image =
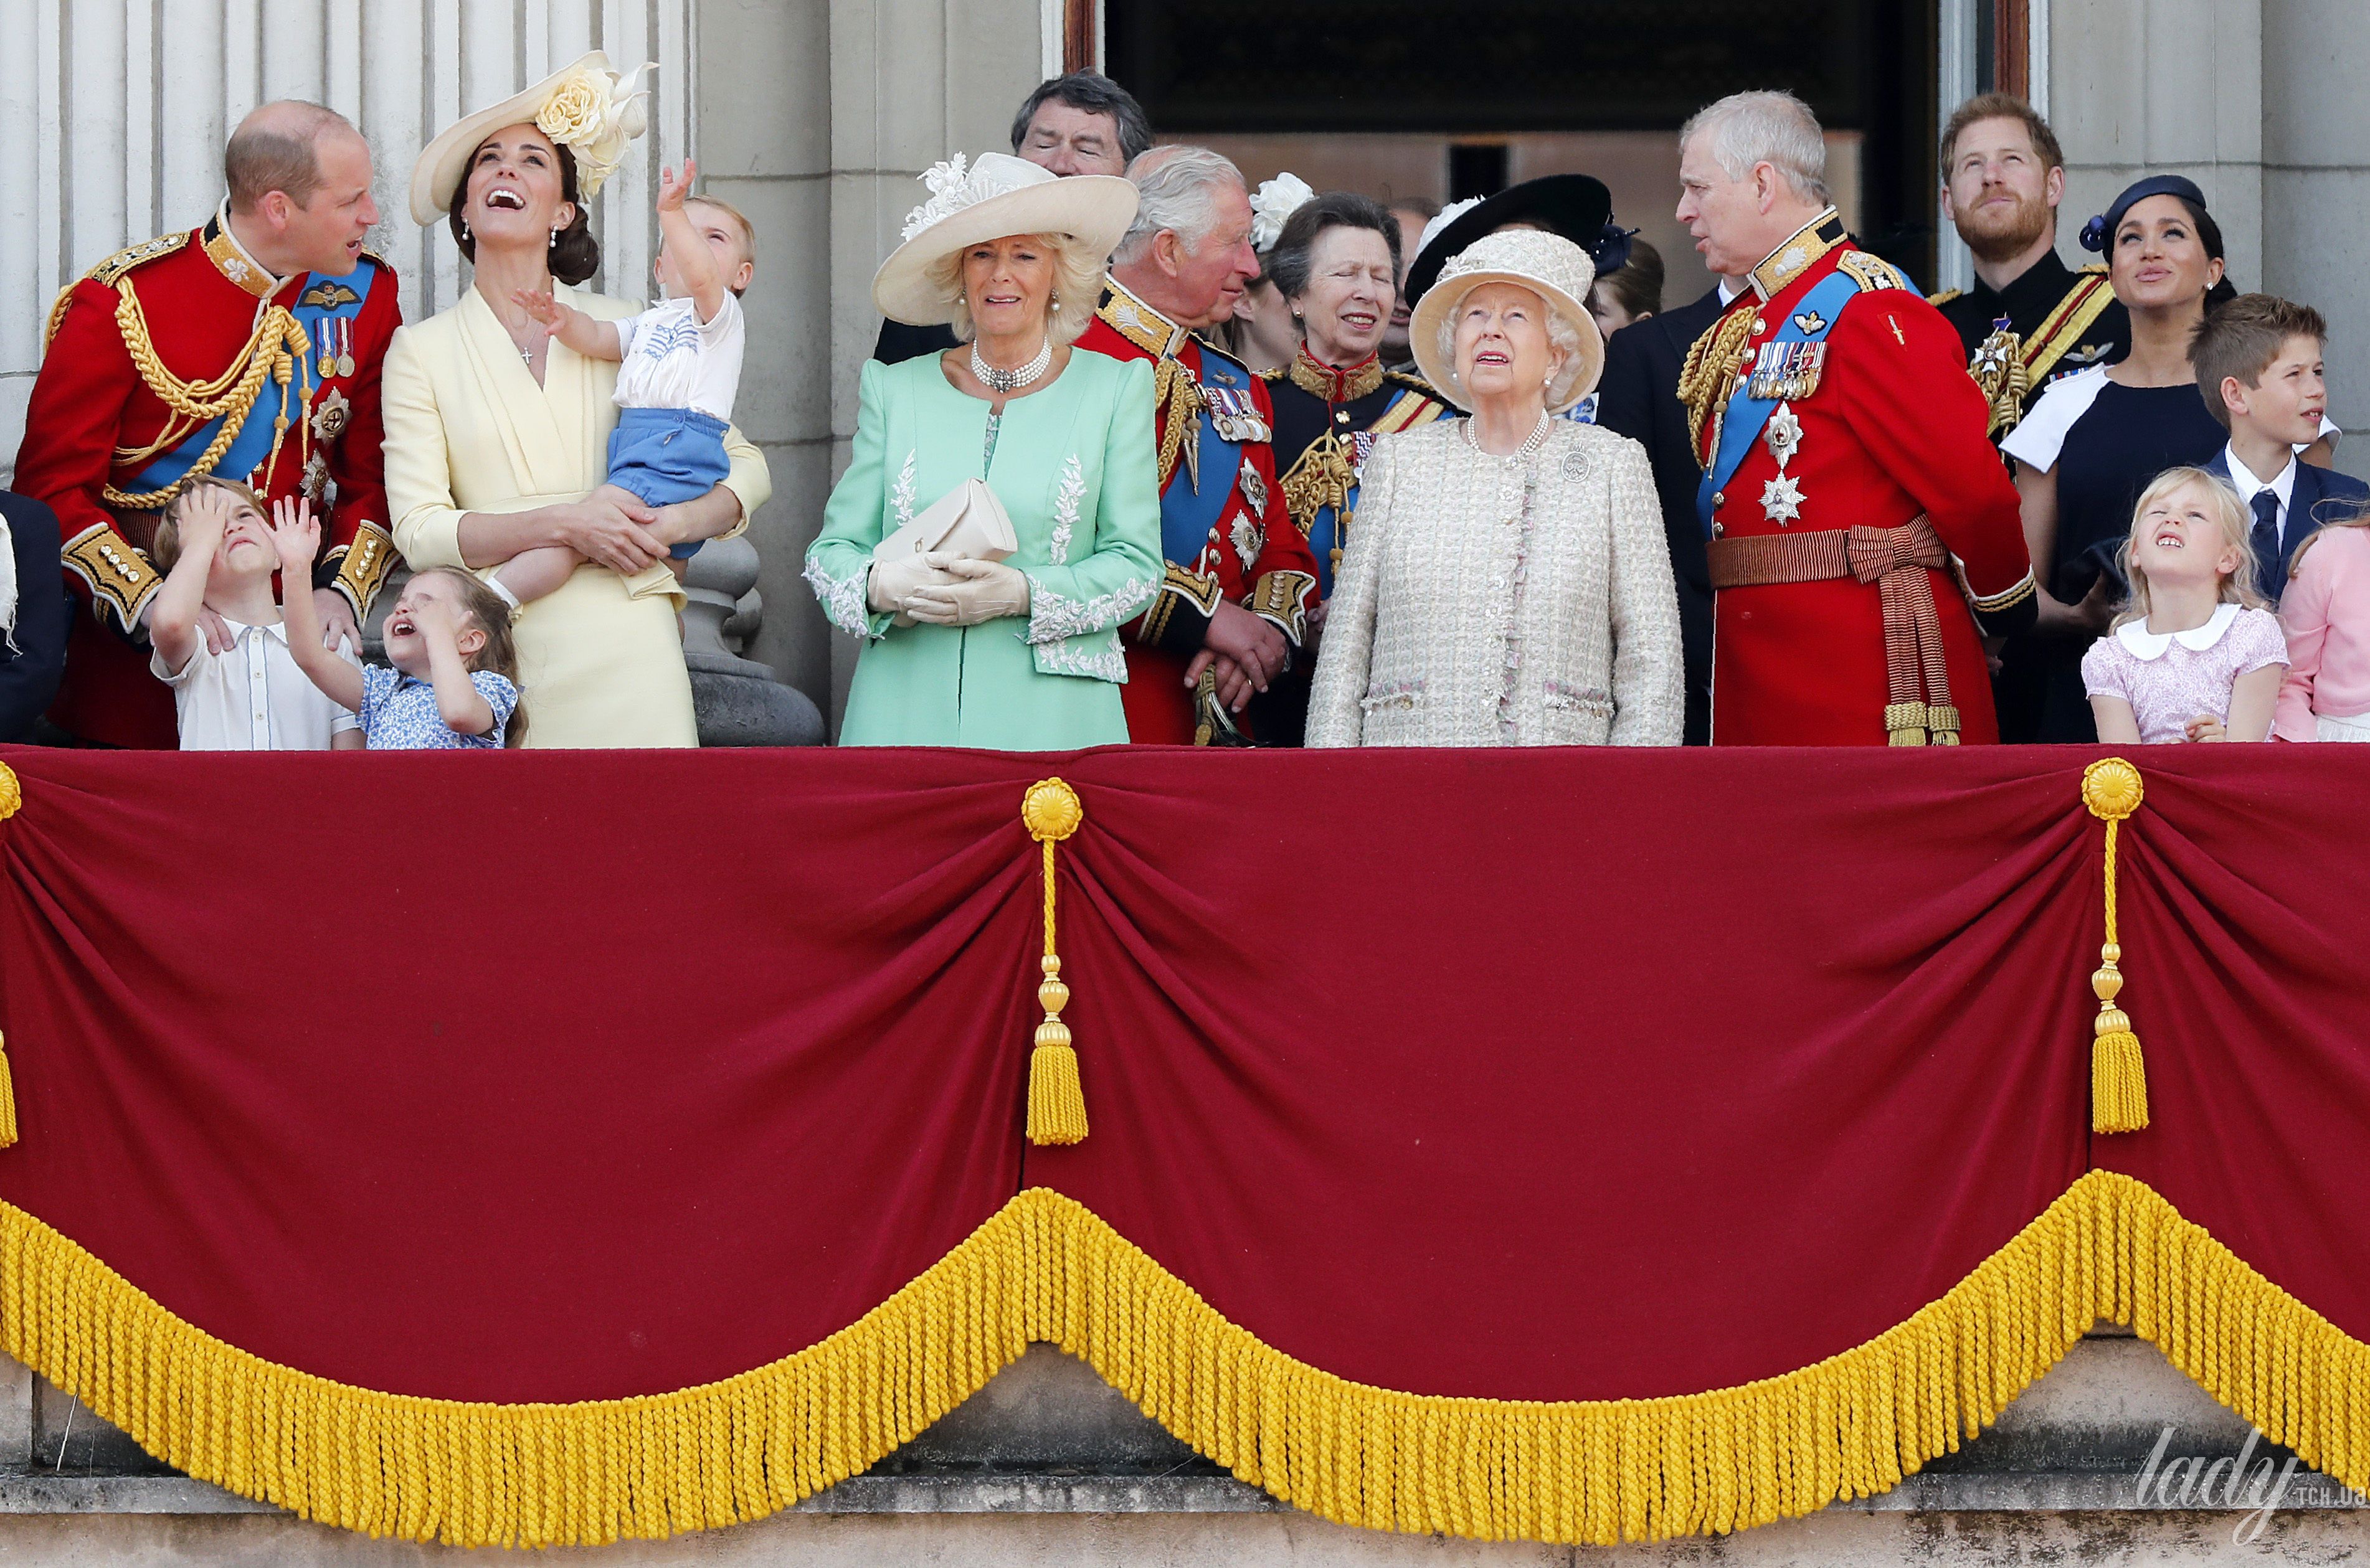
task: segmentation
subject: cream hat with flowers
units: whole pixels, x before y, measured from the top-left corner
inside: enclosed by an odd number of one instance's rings
[[[604,52],[593,51],[527,89],[454,122],[431,141],[415,164],[409,189],[409,209],[414,221],[423,225],[433,224],[449,211],[477,149],[490,133],[512,124],[531,123],[569,152],[575,165],[579,200],[588,202],[622,161],[628,143],[647,130],[646,91],[638,85],[648,64],[622,76],[611,68]]]
[[[873,282],[872,301],[882,315],[912,326],[952,322],[957,300],[931,283],[932,265],[970,246],[1010,235],[1061,234],[1074,240],[1099,263],[1105,262],[1134,220],[1140,196],[1129,179],[1113,176],[1060,177],[1022,158],[988,152],[968,165],[961,154],[921,175],[931,197],[907,215],[899,246],[881,265]]]
[[[1577,404],[1595,385],[1602,370],[1605,350],[1602,336],[1583,303],[1595,277],[1593,264],[1582,247],[1558,235],[1536,230],[1507,230],[1483,236],[1445,262],[1438,280],[1415,305],[1409,326],[1410,345],[1421,374],[1460,408],[1472,409],[1472,395],[1456,376],[1453,354],[1444,347],[1442,326],[1453,321],[1467,294],[1489,283],[1509,283],[1537,292],[1550,313],[1571,326],[1581,346],[1546,392],[1546,410],[1559,414]]]

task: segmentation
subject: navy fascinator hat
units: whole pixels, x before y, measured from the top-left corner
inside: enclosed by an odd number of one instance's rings
[[[2138,202],[2158,195],[2171,195],[2182,200],[2202,219],[2208,207],[2203,193],[2192,180],[2176,174],[2148,177],[2124,189],[2101,214],[2092,217],[2078,235],[2079,244],[2088,251],[2103,254],[2128,211]],[[2221,248],[2215,243],[2212,252],[2218,259]],[[2218,229],[2210,236],[2218,241]]]

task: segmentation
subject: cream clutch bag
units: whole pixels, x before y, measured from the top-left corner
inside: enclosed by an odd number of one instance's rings
[[[889,560],[935,552],[992,562],[1001,562],[1017,550],[1017,538],[1009,517],[990,487],[980,478],[970,479],[946,494],[919,515],[884,537],[873,552],[875,560]]]

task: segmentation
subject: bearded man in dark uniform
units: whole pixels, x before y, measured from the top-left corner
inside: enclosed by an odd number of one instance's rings
[[[2055,252],[2057,210],[2066,187],[2062,151],[2047,122],[2021,98],[1996,92],[1971,98],[1953,113],[1942,140],[1943,211],[1973,254],[1974,287],[1930,296],[1959,335],[1974,377],[1991,407],[1990,432],[1996,441],[2013,429],[2052,380],[2122,358],[2131,343],[2128,315],[2109,287],[2105,264],[2070,269]]]

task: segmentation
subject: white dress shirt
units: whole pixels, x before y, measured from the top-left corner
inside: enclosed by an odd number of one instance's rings
[[[2265,490],[2272,491],[2277,502],[2276,532],[2284,555],[2290,513],[2290,505],[2300,459],[2292,454],[2276,478],[2267,482],[2255,475],[2238,457],[2234,447],[2226,446],[2225,458],[2232,485],[2252,521],[2254,496]]]
[[[201,628],[191,655],[178,674],[166,669],[162,652],[152,653],[151,671],[173,689],[182,750],[328,750],[334,735],[359,727],[355,716],[325,695],[296,663],[289,650],[285,624],[256,626],[224,619],[235,639],[230,651],[213,655]],[[359,670],[360,663],[351,642],[340,642],[339,656]]]

